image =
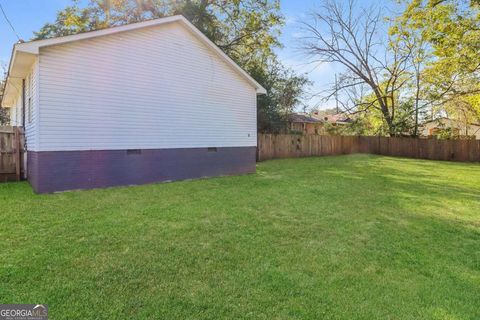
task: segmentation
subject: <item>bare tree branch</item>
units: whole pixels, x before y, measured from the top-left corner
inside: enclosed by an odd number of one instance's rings
[[[411,54],[411,50],[392,46],[388,43],[381,43],[376,39],[382,25],[382,10],[378,6],[362,10],[356,10],[355,0],[349,0],[346,4],[342,4],[337,1],[326,0],[317,11],[312,14],[312,20],[303,23],[305,30],[308,34],[304,39],[303,51],[312,59],[318,62],[336,63],[345,67],[347,71],[343,76],[343,83],[327,93],[323,97],[328,100],[341,90],[345,99],[341,104],[352,110],[356,108],[374,108],[381,111],[384,119],[388,126],[390,135],[397,134],[395,123],[395,110],[400,89],[408,83],[408,64]],[[371,96],[367,103],[355,94],[351,95],[355,87],[367,86],[370,90],[365,94]],[[384,52],[384,57],[380,60],[378,52]]]

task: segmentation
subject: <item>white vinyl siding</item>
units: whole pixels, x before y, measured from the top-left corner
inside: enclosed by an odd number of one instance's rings
[[[40,132],[39,151],[140,149],[210,147],[231,147],[256,146],[256,90],[239,72],[230,66],[182,25],[177,23],[131,31],[44,48],[40,49]]]
[[[30,73],[25,77],[25,128],[26,144],[27,150],[34,151],[38,151],[38,123],[39,101],[38,79],[39,75],[39,68],[38,61],[36,61],[31,68]],[[15,104],[13,108],[10,109],[10,125],[19,127],[23,126],[23,94],[21,86],[17,88]],[[30,109],[29,106],[29,101],[30,103]]]
[[[21,99],[19,95],[16,101],[14,107],[10,108],[10,125],[12,126],[16,126],[20,125],[18,119],[19,111],[21,107]]]
[[[9,110],[10,114],[10,125],[13,126],[19,126],[21,127],[23,125],[22,120],[22,89],[21,85],[15,87],[16,91],[16,96],[14,106]]]
[[[39,65],[37,60],[33,66],[30,73],[25,80],[25,118],[25,129],[27,150],[38,151],[38,124],[39,102],[39,92],[38,87],[39,69]]]

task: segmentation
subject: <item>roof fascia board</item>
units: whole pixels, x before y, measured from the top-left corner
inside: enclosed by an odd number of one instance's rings
[[[223,58],[227,63],[231,65],[253,84],[257,90],[257,94],[266,94],[266,89],[262,86],[245,71],[226,54],[215,44],[199,30],[189,21],[183,16],[179,16],[181,21],[190,29],[204,42]]]
[[[129,24],[92,31],[72,35],[33,41],[15,44],[15,49],[19,51],[35,54],[39,54],[39,48],[72,42],[81,40],[94,38],[107,35],[138,29],[146,27],[160,25],[169,23],[180,20],[180,16],[171,16],[147,21]]]

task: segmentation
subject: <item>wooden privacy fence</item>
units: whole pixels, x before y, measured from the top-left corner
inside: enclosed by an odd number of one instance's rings
[[[480,161],[480,140],[445,140],[410,138],[385,137],[367,136],[330,136],[308,135],[285,135],[259,134],[258,139],[257,160],[262,161],[272,159],[332,155],[337,155],[357,153],[364,153],[403,157],[423,159],[456,161],[469,162],[476,162]]]
[[[19,127],[0,126],[0,182],[11,181],[19,181],[23,176],[24,164],[24,136],[23,129]]]

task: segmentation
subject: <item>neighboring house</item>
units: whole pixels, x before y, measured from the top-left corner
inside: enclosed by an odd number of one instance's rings
[[[316,111],[312,113],[312,117],[321,120],[334,126],[339,125],[344,125],[351,124],[352,120],[348,115],[341,113],[336,114],[332,115],[328,114],[323,114],[320,112]]]
[[[480,139],[480,124],[473,124],[475,123],[466,124],[463,122],[457,120],[451,119],[445,117],[441,117],[424,123],[421,126],[421,132],[420,130],[422,136],[436,136],[442,131],[446,129],[450,129],[453,135],[458,136],[475,136],[476,139]]]
[[[257,95],[265,93],[265,89],[260,85],[182,16],[174,16],[75,35],[16,44],[12,53],[2,106],[11,108],[12,125],[25,125],[27,153],[27,177],[36,192],[41,193],[75,189],[139,184],[181,179],[254,172],[257,140],[256,113]]]
[[[323,121],[314,118],[307,114],[303,113],[296,113],[289,115],[288,119],[290,131],[295,132],[300,132],[307,135],[316,134],[321,134],[323,131]]]

